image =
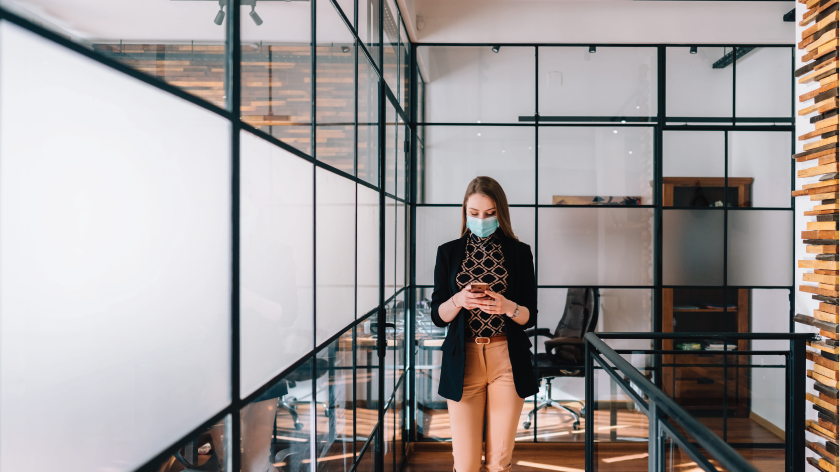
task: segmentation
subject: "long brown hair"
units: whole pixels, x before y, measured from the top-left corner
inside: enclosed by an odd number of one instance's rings
[[[465,194],[462,206],[462,223],[461,236],[466,235],[468,231],[466,221],[467,223],[466,207],[468,199],[475,194],[480,194],[486,196],[495,202],[496,210],[496,216],[499,224],[499,228],[504,235],[515,240],[518,240],[512,229],[508,202],[504,191],[499,183],[491,177],[483,176],[479,176],[472,180],[468,185]]]

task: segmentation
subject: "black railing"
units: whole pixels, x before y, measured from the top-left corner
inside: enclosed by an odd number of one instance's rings
[[[805,387],[806,369],[805,358],[807,341],[816,339],[815,335],[808,333],[589,333],[585,335],[586,365],[585,457],[587,471],[596,471],[594,429],[595,391],[595,369],[603,369],[648,418],[648,471],[653,472],[666,471],[665,453],[667,440],[679,448],[695,462],[700,469],[710,472],[721,470],[754,472],[758,470],[726,442],[660,389],[646,376],[622,357],[621,353],[654,354],[685,354],[689,352],[676,350],[614,350],[605,343],[603,339],[673,339],[705,341],[714,340],[726,342],[738,340],[784,340],[790,343],[789,350],[757,351],[717,351],[714,355],[733,356],[771,355],[784,357],[786,374],[785,431],[785,470],[790,472],[803,470],[805,462]],[[652,375],[661,376],[662,365],[658,362]],[[691,436],[693,441],[688,440],[683,432]],[[710,458],[720,466],[713,465]]]

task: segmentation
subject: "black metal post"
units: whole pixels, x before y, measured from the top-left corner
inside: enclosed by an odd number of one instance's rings
[[[805,464],[805,435],[806,403],[805,394],[806,360],[805,356],[806,348],[806,340],[801,338],[795,338],[790,340],[790,365],[787,382],[790,389],[788,412],[788,427],[786,431],[786,442],[788,446],[788,457],[786,457],[786,468],[789,472],[804,470]]]
[[[594,411],[595,407],[594,394],[594,362],[592,354],[592,348],[589,342],[585,340],[585,402],[584,406],[585,410],[585,421],[584,425],[585,429],[585,470],[589,472],[595,472],[597,469],[594,459]]]

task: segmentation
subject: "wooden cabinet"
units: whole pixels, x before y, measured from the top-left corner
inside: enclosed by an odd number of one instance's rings
[[[729,416],[749,416],[750,401],[748,369],[737,367],[750,361],[748,356],[724,356],[708,350],[663,355],[663,390],[696,416],[720,416],[726,407]],[[746,289],[727,289],[711,286],[707,288],[663,288],[662,332],[750,332],[750,291]],[[665,177],[663,181],[663,206],[704,208],[723,205],[724,195],[730,207],[750,207],[752,178],[729,177],[726,187],[723,178]],[[663,340],[663,350],[673,350],[682,340]],[[741,340],[737,342],[737,350],[749,350],[749,341]]]

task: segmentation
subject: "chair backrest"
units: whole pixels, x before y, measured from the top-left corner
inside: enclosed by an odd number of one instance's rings
[[[566,304],[563,315],[553,335],[554,338],[569,337],[582,339],[585,334],[594,330],[597,325],[599,314],[599,291],[595,288],[569,288],[567,293]]]

